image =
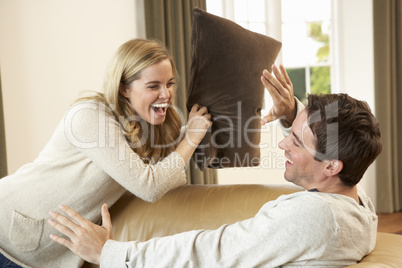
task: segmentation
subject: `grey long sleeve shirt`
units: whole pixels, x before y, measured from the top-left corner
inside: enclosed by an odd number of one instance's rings
[[[342,267],[354,264],[374,249],[376,239],[377,219],[373,204],[363,191],[359,188],[359,196],[363,205],[359,205],[354,199],[343,195],[305,191],[281,196],[276,200],[266,203],[253,218],[228,225],[224,225],[216,230],[199,230],[181,233],[176,235],[152,239],[145,242],[119,242],[111,240],[107,241],[102,251],[101,258],[101,267],[109,268],[132,267],[243,267],[281,267],[294,266],[317,267]]]

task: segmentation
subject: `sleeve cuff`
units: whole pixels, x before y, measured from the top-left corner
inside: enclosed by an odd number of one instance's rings
[[[100,258],[100,267],[109,268],[118,268],[122,267],[125,268],[126,266],[127,254],[128,250],[132,243],[133,242],[120,242],[112,240],[108,240],[103,247],[102,250]]]
[[[282,132],[285,137],[289,135],[291,131],[292,127],[284,124],[286,122],[283,120],[279,120],[279,125],[282,130]],[[295,97],[297,113],[296,112],[296,116],[306,107]]]

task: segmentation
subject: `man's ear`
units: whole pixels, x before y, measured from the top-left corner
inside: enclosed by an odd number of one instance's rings
[[[128,98],[129,98],[129,91],[127,87],[126,87],[121,83],[120,82],[119,88],[119,92],[123,97]]]
[[[327,176],[336,176],[340,173],[343,168],[343,162],[339,160],[331,160],[326,162],[327,164],[324,171]]]

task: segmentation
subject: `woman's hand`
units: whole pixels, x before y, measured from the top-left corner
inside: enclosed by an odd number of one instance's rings
[[[187,130],[185,139],[187,139],[188,143],[194,147],[197,147],[204,137],[209,127],[212,126],[211,116],[208,112],[207,108],[205,106],[203,107],[198,104],[194,104],[189,114],[189,118],[187,126]]]
[[[208,129],[212,124],[211,120],[211,116],[208,112],[207,108],[203,107],[198,104],[194,104],[189,114],[189,118],[187,126],[186,135],[184,139],[180,142],[175,151],[180,154],[185,162],[187,163],[191,157],[197,147],[204,137]]]
[[[104,204],[101,209],[102,219],[102,226],[97,225],[79,215],[77,212],[66,206],[61,205],[59,208],[78,224],[75,223],[66,217],[54,212],[49,213],[53,219],[49,219],[48,223],[54,228],[68,237],[70,240],[51,234],[50,238],[56,242],[70,249],[74,253],[85,260],[92,263],[99,264],[102,249],[107,240],[112,239],[113,233],[110,215],[106,204]]]
[[[273,106],[269,112],[266,116],[261,119],[261,125],[265,125],[267,123],[275,120],[279,118],[284,120],[291,126],[296,116],[297,111],[295,99],[294,97],[293,86],[287,73],[284,67],[281,64],[279,70],[277,66],[273,65],[272,68],[275,77],[266,70],[263,71],[263,75],[261,76],[261,80],[265,87],[268,91],[272,98],[273,102]]]

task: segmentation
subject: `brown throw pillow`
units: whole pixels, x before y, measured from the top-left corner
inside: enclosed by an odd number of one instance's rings
[[[264,87],[260,79],[263,69],[270,70],[281,48],[281,42],[267,36],[250,31],[229,20],[208,13],[195,7],[191,41],[192,55],[192,61],[188,94],[187,107],[189,111],[195,102],[206,107],[212,116],[213,125],[193,155],[193,159],[202,171],[205,167],[218,168],[256,166],[260,163],[260,123],[264,92]]]

